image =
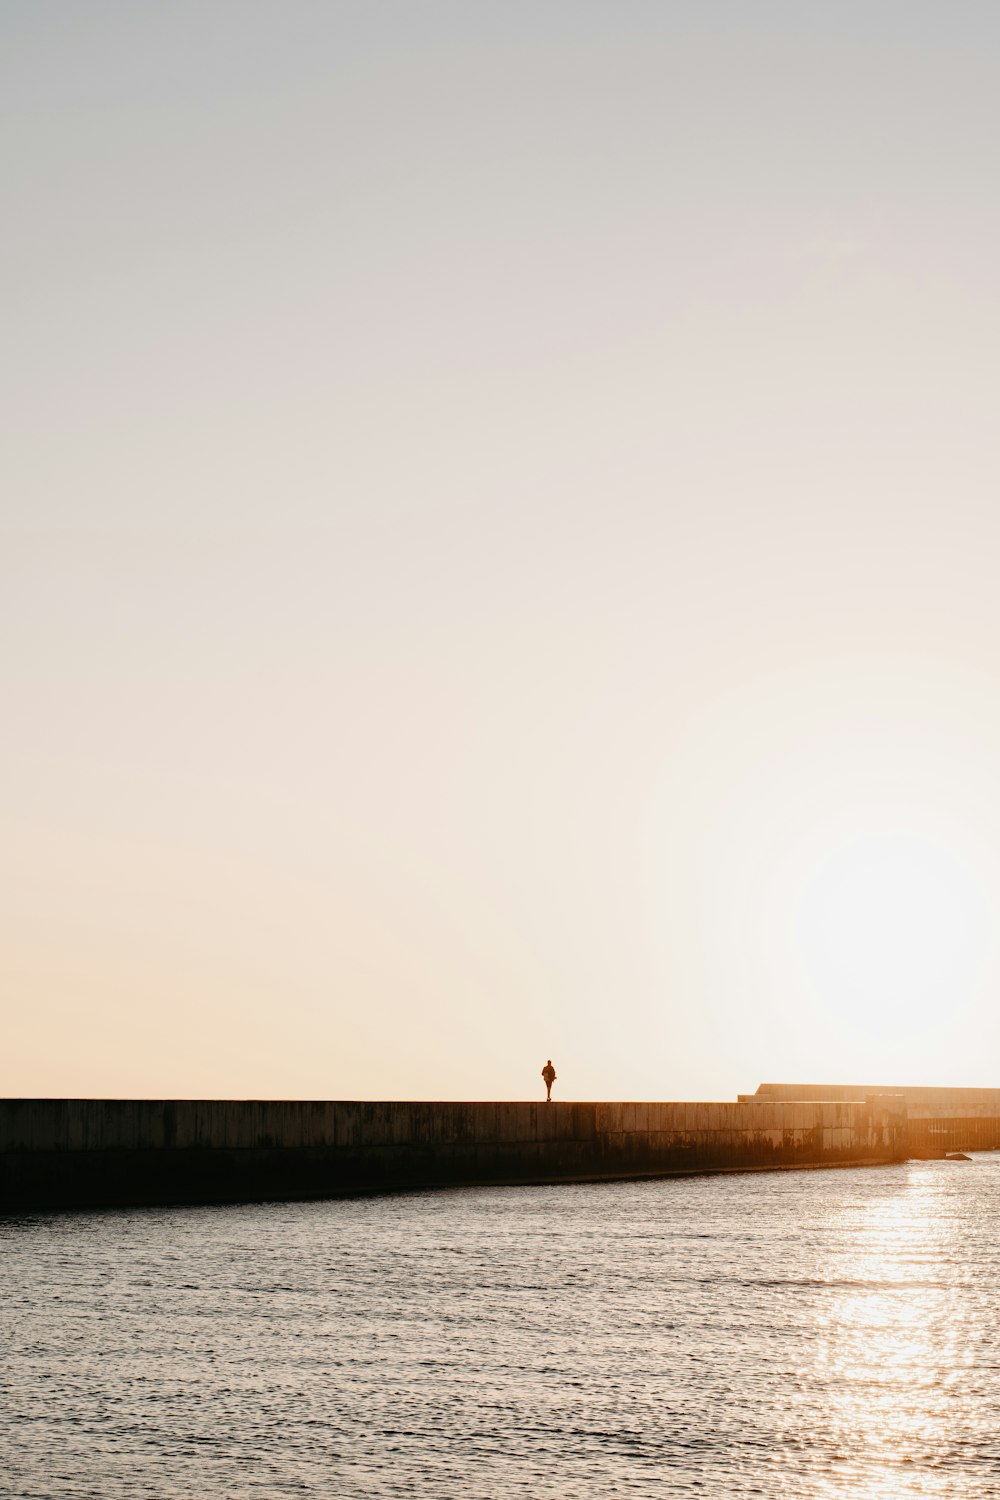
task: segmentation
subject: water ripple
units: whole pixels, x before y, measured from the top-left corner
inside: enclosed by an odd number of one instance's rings
[[[1000,1243],[1000,1155],[982,1155],[961,1171],[937,1162],[873,1169],[578,1186],[482,1189],[333,1202],[42,1216],[1,1220],[0,1493],[14,1500],[240,1500],[244,1497],[525,1497],[570,1500],[673,1496],[985,1500],[1000,1488]]]

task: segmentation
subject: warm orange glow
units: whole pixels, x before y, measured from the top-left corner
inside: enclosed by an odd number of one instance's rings
[[[205,25],[185,8],[60,7],[14,6],[4,20],[6,429],[0,545],[1,1093],[531,1097],[550,1054],[566,1097],[728,1097],[769,1075],[995,1084],[1000,1053],[1000,695],[997,682],[996,273],[1000,250],[988,156],[996,25],[987,10],[866,8],[652,6],[313,6],[291,24],[279,6],[241,6]]]

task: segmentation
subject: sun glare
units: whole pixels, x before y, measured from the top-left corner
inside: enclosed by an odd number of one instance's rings
[[[803,881],[792,910],[792,936],[810,992],[860,1035],[897,1037],[901,1027],[923,1032],[932,1029],[962,1003],[976,984],[989,950],[989,914],[981,882],[962,851],[931,834],[898,827],[849,832],[819,857],[814,873]]]
[[[658,856],[652,860],[673,989],[700,990],[707,1000],[704,1027],[735,1072],[781,1070],[794,1079],[932,1083],[958,1077],[972,1082],[992,1044],[992,988],[1000,966],[998,944],[1000,807],[994,773],[1000,725],[985,709],[991,700],[978,681],[927,664],[883,663],[849,672],[844,666],[776,677],[737,697],[716,701],[672,763],[655,819]],[[931,703],[946,704],[948,712],[928,713]]]

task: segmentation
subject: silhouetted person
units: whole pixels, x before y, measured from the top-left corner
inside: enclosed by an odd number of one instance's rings
[[[541,1071],[541,1075],[546,1085],[547,1093],[546,1102],[551,1102],[551,1087],[557,1076],[550,1058]]]

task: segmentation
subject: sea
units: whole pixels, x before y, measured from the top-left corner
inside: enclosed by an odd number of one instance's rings
[[[993,1497],[1000,1493],[1000,1152],[967,1161],[576,1185],[473,1188],[324,1201],[49,1214],[0,1218],[0,1494],[20,1500],[235,1500],[239,1497],[428,1497],[432,1500],[615,1500],[619,1497],[846,1497],[857,1500]]]

